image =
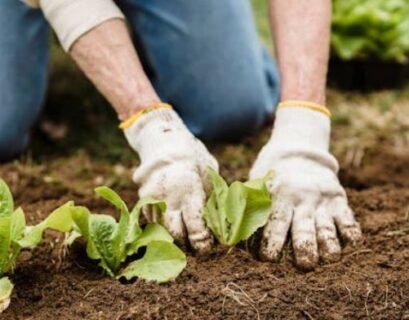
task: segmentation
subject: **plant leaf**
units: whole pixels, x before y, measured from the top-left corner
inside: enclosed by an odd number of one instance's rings
[[[161,283],[169,281],[174,279],[182,272],[186,265],[186,256],[177,246],[172,243],[164,241],[152,241],[147,246],[147,251],[143,258],[134,262],[130,263],[120,275],[119,277],[124,277],[128,280],[137,277],[147,280],[152,280]]]
[[[241,241],[246,240],[259,228],[265,225],[271,212],[272,200],[266,185],[267,181],[272,178],[273,174],[271,171],[262,179],[248,181],[244,183],[236,181],[229,187],[219,175],[214,171],[210,171],[214,189],[206,204],[204,212],[204,218],[208,227],[211,229],[221,244],[233,246]]]
[[[7,217],[8,217],[12,214],[14,205],[13,202],[13,198],[9,188],[5,182],[4,180],[0,179],[0,218]]]
[[[111,276],[116,272],[120,265],[120,263],[112,241],[112,237],[117,229],[118,225],[114,218],[110,216],[106,215],[98,214],[92,214],[89,218],[89,238],[92,242],[101,259],[100,264]]]
[[[69,208],[74,224],[74,231],[79,232],[84,237],[87,242],[90,237],[89,233],[89,218],[91,214],[88,209],[88,208],[81,206],[76,206]]]
[[[166,204],[164,201],[155,199],[151,197],[144,197],[140,199],[139,200],[132,210],[131,212],[131,216],[134,216],[135,221],[139,221],[139,219],[142,208],[148,205],[154,205],[158,207],[158,208],[161,212],[165,212],[166,210]]]
[[[0,279],[0,313],[2,313],[9,305],[10,301],[10,297],[13,289],[13,285],[10,280],[6,277],[4,277]]]
[[[116,192],[106,186],[102,186],[95,189],[96,193],[108,201],[120,210],[120,217],[119,222],[116,226],[112,235],[110,244],[112,252],[112,256],[111,254],[108,260],[113,259],[109,264],[114,270],[119,267],[120,263],[126,259],[126,244],[125,240],[128,234],[128,230],[130,229],[130,216],[129,211],[125,203]]]
[[[11,226],[11,217],[4,217],[0,218],[0,276],[1,276],[6,272],[7,272],[10,264],[9,249],[11,238],[10,228]]]
[[[142,198],[130,213],[118,194],[106,187],[96,188],[97,193],[121,211],[121,215],[118,223],[112,216],[91,213],[86,207],[70,206],[59,210],[69,212],[73,222],[73,230],[67,242],[71,243],[82,236],[87,243],[87,253],[90,259],[99,260],[99,265],[112,277],[116,274],[126,257],[137,252],[140,247],[146,246],[147,250],[144,257],[135,263],[135,272],[140,272],[142,277],[153,277],[158,281],[166,281],[181,272],[180,267],[184,268],[186,261],[185,255],[172,243],[173,239],[163,226],[155,224],[147,225],[143,231],[140,227],[139,222],[140,212],[143,206],[148,205],[156,206],[162,212],[166,210],[165,202],[149,198]],[[159,266],[154,263],[164,262],[165,270],[161,270]],[[183,260],[184,264],[182,266],[179,260]],[[158,270],[161,274],[154,275]],[[162,257],[164,259],[158,261]]]
[[[49,228],[58,231],[63,232],[67,232],[71,231],[72,227],[72,218],[70,208],[74,207],[74,203],[73,201],[69,201],[61,207],[60,207],[55,210],[50,214],[49,215],[44,222],[45,228]]]
[[[142,208],[149,205],[151,206],[155,206],[157,210],[163,214],[166,210],[166,202],[149,197],[144,197],[139,200],[132,210],[130,214],[130,228],[128,229],[128,233],[126,239],[126,244],[130,244],[134,243],[137,238],[141,235],[142,231],[141,226],[140,228],[139,220]]]
[[[246,204],[244,212],[241,220],[240,221],[240,226],[236,233],[232,233],[231,237],[229,240],[232,245],[239,243],[241,241],[247,240],[255,231],[266,224],[271,213],[272,202],[271,197],[269,193],[262,189],[262,190],[245,187],[246,191]]]
[[[70,246],[78,239],[82,237],[82,234],[79,232],[75,230],[73,230],[66,239],[65,242],[66,245]]]
[[[125,203],[116,192],[108,187],[104,186],[96,187],[95,191],[98,195],[106,200],[120,210],[120,212],[128,212],[128,209]]]
[[[227,244],[228,239],[224,237],[225,233],[227,235],[226,221],[221,219],[218,208],[217,203],[216,196],[213,192],[209,198],[204,209],[203,217],[207,225],[222,245],[223,244]]]
[[[209,175],[211,179],[213,186],[213,191],[204,209],[203,217],[207,225],[213,232],[222,244],[227,244],[228,240],[228,234],[229,232],[227,223],[226,206],[226,200],[228,195],[229,189],[226,182],[223,179],[213,168],[209,168]]]
[[[13,210],[13,199],[10,191],[7,185],[4,180],[0,179],[0,276],[7,272],[10,264],[9,248],[11,240],[11,217]]]
[[[235,181],[229,188],[228,194],[226,200],[226,215],[227,221],[229,225],[229,231],[227,239],[227,245],[233,246],[239,242],[242,224],[245,214],[246,205],[247,199],[247,195],[246,190],[242,182]]]
[[[21,250],[21,246],[19,245],[19,241],[23,238],[26,227],[25,216],[23,210],[19,208],[15,210],[10,218],[10,224],[9,228],[10,232],[10,237],[8,247],[8,254],[6,258],[2,260],[0,269],[4,270],[1,272],[0,270],[0,275],[6,272],[11,269],[17,257]]]
[[[130,221],[129,212],[128,208],[126,204],[116,192],[110,188],[106,187],[99,187],[95,189],[96,193],[119,209],[120,213],[119,222],[112,237],[112,248],[115,253],[114,257],[116,261],[112,264],[117,266],[126,259],[126,245],[125,240],[127,236],[130,225]]]
[[[72,220],[71,211],[67,209],[74,205],[73,202],[69,202],[53,211],[44,221],[34,226],[27,226],[25,229],[25,233],[23,238],[18,241],[19,246],[22,248],[31,248],[37,245],[41,241],[43,233],[47,228],[62,232],[69,232],[72,227]]]
[[[267,186],[267,182],[272,179],[274,178],[275,174],[273,170],[270,170],[263,178],[255,179],[244,182],[244,185],[247,187],[260,190],[265,190],[263,191],[268,192]]]
[[[70,208],[71,213],[74,224],[74,229],[73,231],[67,240],[68,243],[72,242],[79,237],[81,234],[87,243],[87,254],[90,259],[101,259],[101,255],[96,248],[94,243],[90,236],[90,223],[89,221],[91,214],[87,208],[82,206],[77,206]]]
[[[145,227],[141,235],[130,247],[128,251],[128,256],[137,252],[140,247],[146,246],[153,241],[163,241],[173,243],[173,238],[166,229],[162,226],[158,224],[149,224],[145,226]]]
[[[11,217],[11,225],[10,229],[11,237],[10,235],[11,241],[15,242],[20,240],[23,237],[26,225],[25,215],[22,209],[20,207],[14,211]]]

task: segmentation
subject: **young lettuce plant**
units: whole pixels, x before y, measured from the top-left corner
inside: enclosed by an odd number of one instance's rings
[[[54,211],[42,222],[34,226],[26,226],[25,215],[21,208],[14,209],[14,203],[12,195],[6,183],[0,178],[0,313],[6,309],[10,302],[10,296],[13,289],[13,285],[9,279],[4,275],[12,269],[19,254],[22,249],[35,247],[41,240],[44,230],[48,228],[63,232],[70,232],[72,224],[70,216],[66,216],[61,210]],[[71,206],[73,203],[67,203],[66,206]]]
[[[163,213],[166,208],[165,203],[151,198],[142,198],[130,212],[121,197],[108,187],[97,187],[96,193],[116,207],[120,212],[120,217],[118,222],[111,216],[91,213],[85,206],[64,206],[61,211],[68,211],[73,221],[73,230],[68,240],[68,245],[81,236],[86,242],[86,252],[90,259],[99,260],[99,264],[110,276],[119,278],[124,277],[128,280],[137,277],[162,283],[175,279],[186,266],[186,256],[173,242],[173,238],[164,227],[158,224],[147,224],[143,230],[139,224],[140,211],[143,207],[149,205]],[[135,255],[141,247],[146,247],[146,251],[143,257],[130,263],[127,267],[120,271],[123,264],[128,256]]]
[[[241,241],[247,240],[259,228],[266,224],[271,212],[272,204],[271,196],[266,186],[267,179],[272,175],[270,173],[266,178],[249,181],[244,183],[237,181],[229,186],[217,172],[210,168],[209,171],[213,186],[213,191],[208,200],[204,210],[204,218],[208,227],[210,228],[220,243],[227,246],[233,246],[237,244]]]

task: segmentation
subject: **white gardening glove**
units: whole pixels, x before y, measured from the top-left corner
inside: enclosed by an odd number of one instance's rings
[[[336,160],[329,152],[330,128],[330,120],[328,116],[318,111],[298,106],[289,106],[278,109],[271,138],[261,151],[250,173],[250,179],[264,177],[270,170],[274,170],[275,175],[269,182],[269,189],[275,199],[274,209],[264,230],[260,251],[261,257],[266,260],[278,260],[290,228],[296,263],[299,267],[306,269],[313,269],[320,257],[323,261],[334,261],[339,259],[341,251],[340,243],[337,236],[337,229],[343,240],[355,242],[361,235],[360,225],[355,221],[353,212],[348,205],[347,196],[337,177],[338,165]]]
[[[210,231],[206,228],[202,215],[206,199],[206,194],[211,188],[207,169],[211,167],[218,172],[218,163],[202,143],[191,134],[177,114],[173,110],[157,109],[141,116],[132,126],[125,130],[125,135],[129,143],[139,155],[141,163],[134,173],[133,180],[140,186],[139,193],[140,197],[149,196],[167,202],[167,212],[161,217],[151,210],[145,210],[144,214],[149,222],[162,222],[175,239],[182,242],[188,239],[193,248],[201,253],[210,250],[213,241]]]

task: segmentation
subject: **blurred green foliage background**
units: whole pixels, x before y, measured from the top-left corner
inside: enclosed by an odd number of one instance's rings
[[[361,60],[375,60],[404,63],[408,63],[409,49],[409,4],[408,0],[333,0],[333,10],[332,27],[331,48],[332,56],[344,60],[352,60],[356,59]],[[266,44],[271,48],[270,33],[269,25],[267,15],[267,0],[252,0],[258,29],[261,37]]]

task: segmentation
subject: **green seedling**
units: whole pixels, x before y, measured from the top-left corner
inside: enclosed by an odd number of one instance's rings
[[[35,247],[41,241],[43,233],[47,228],[53,229],[62,232],[70,232],[72,224],[70,216],[65,216],[61,210],[54,211],[42,222],[34,226],[26,226],[25,214],[21,208],[14,209],[14,203],[12,195],[6,183],[0,178],[0,313],[6,309],[10,302],[10,296],[13,289],[13,284],[5,275],[12,269],[19,254],[22,249]],[[68,203],[67,206],[73,205]]]
[[[213,190],[205,207],[204,212],[204,218],[208,227],[210,228],[220,243],[227,246],[233,246],[242,241],[246,240],[255,233],[257,229],[265,225],[271,212],[272,204],[271,196],[266,186],[266,182],[272,175],[268,175],[266,178],[249,181],[244,183],[237,181],[229,186],[213,169],[209,169],[209,171],[213,186]]]
[[[171,235],[160,224],[149,224],[142,228],[139,224],[140,212],[144,206],[151,206],[163,213],[166,209],[165,203],[151,198],[142,198],[130,212],[125,203],[114,191],[107,187],[98,187],[95,192],[116,207],[120,213],[119,221],[108,215],[91,213],[86,207],[80,206],[66,205],[60,209],[67,215],[72,217],[73,223],[73,230],[67,242],[71,244],[75,239],[82,237],[87,243],[86,250],[89,259],[99,260],[99,264],[110,276],[119,278],[124,277],[128,280],[137,277],[162,283],[175,279],[186,266],[186,256],[173,242]],[[147,248],[145,254],[139,259],[130,263],[123,269],[123,265],[127,257],[134,255],[143,247]]]

